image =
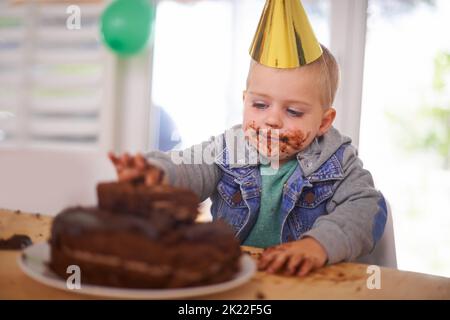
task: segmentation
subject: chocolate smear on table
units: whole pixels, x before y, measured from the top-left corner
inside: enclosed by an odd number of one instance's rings
[[[32,240],[26,235],[25,235],[16,234],[11,237],[7,239],[0,239],[0,250],[19,250],[23,249],[32,244]]]

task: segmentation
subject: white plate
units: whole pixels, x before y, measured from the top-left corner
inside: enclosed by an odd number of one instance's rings
[[[241,285],[250,280],[256,270],[256,265],[252,258],[245,254],[241,256],[240,265],[240,270],[231,280],[217,284],[187,288],[173,289],[131,289],[82,284],[80,289],[69,289],[66,285],[66,281],[58,276],[48,268],[48,263],[50,259],[50,248],[47,242],[32,245],[24,250],[22,255],[19,256],[18,263],[23,272],[35,280],[46,285],[56,288],[75,293],[107,297],[124,298],[159,299],[173,299],[191,297],[211,294],[225,291]],[[23,258],[25,253],[26,259]]]

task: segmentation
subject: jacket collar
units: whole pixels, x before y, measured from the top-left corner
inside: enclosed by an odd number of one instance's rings
[[[296,155],[305,178],[306,177],[311,181],[319,181],[340,179],[343,177],[344,173],[341,163],[343,159],[339,159],[336,152],[351,143],[351,138],[342,135],[332,126],[327,133],[321,137],[317,138],[304,150]]]

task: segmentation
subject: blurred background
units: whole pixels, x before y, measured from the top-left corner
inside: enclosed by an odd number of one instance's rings
[[[202,141],[241,121],[242,97],[249,64],[249,49],[265,0],[170,0],[152,1],[157,10],[148,47],[136,55],[125,57],[117,55],[103,45],[99,30],[100,16],[111,1],[94,0],[74,1],[40,1],[0,0],[0,152],[10,149],[71,152],[142,151],[153,149],[167,150],[183,148]],[[336,127],[352,138],[366,167],[372,172],[377,188],[383,192],[391,205],[394,223],[398,265],[400,269],[450,276],[450,149],[450,0],[302,0],[319,40],[335,54],[341,67],[342,81],[335,105],[338,115]],[[80,28],[70,28],[67,23],[71,5],[77,5],[80,15]],[[19,178],[23,169],[13,166],[0,169],[0,184],[4,183],[1,171],[16,171]]]

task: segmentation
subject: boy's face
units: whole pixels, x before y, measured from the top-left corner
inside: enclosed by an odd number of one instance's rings
[[[281,161],[291,159],[300,151],[308,147],[315,138],[324,134],[330,128],[335,116],[335,110],[330,107],[324,109],[322,99],[324,87],[319,81],[319,67],[304,67],[293,69],[277,69],[268,67],[255,63],[251,69],[248,80],[248,86],[244,94],[244,104],[243,127],[250,142],[257,147],[258,151],[269,158],[276,158]]]

